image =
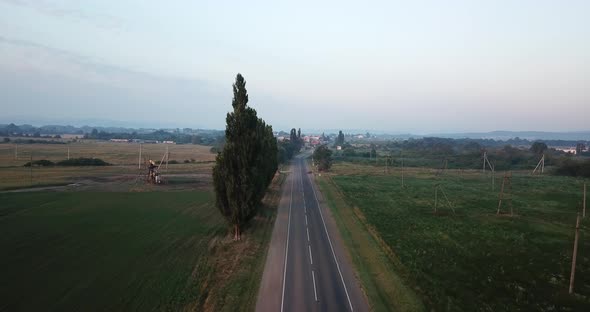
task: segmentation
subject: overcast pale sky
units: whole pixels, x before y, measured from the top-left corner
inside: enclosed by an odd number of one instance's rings
[[[0,0],[0,122],[99,120],[131,121],[134,125],[224,128],[226,112],[231,109],[231,85],[238,71],[246,77],[251,106],[276,129],[301,128],[359,129],[417,133],[502,130],[534,130],[561,131],[590,129],[590,1],[497,0],[489,1],[212,1]]]

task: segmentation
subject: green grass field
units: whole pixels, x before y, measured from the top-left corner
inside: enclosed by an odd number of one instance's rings
[[[4,251],[0,260],[2,299],[2,310],[149,310],[175,310],[197,299],[199,295],[199,261],[211,238],[225,229],[212,203],[212,195],[207,193],[61,193],[0,194],[0,249]]]
[[[428,310],[445,311],[495,311],[532,310],[543,311],[566,310],[590,310],[590,227],[587,219],[582,222],[574,296],[568,295],[568,290],[576,213],[580,210],[582,199],[582,181],[573,178],[549,176],[532,177],[528,174],[515,174],[512,179],[512,203],[516,216],[496,216],[501,175],[497,173],[497,182],[492,192],[490,178],[477,172],[449,171],[439,176],[435,175],[436,170],[414,169],[405,172],[405,188],[401,188],[401,177],[399,171],[387,175],[370,167],[339,163],[327,177],[337,188],[347,205],[358,208],[361,215],[392,253],[387,259],[403,279],[405,285],[416,293]],[[449,208],[439,207],[439,214],[433,214],[435,183],[440,183],[456,211],[455,216]],[[361,265],[372,265],[361,261]]]
[[[64,192],[0,193],[0,275],[1,311],[67,311],[100,311],[169,310],[218,311],[229,307],[233,310],[253,310],[276,206],[266,205],[262,216],[256,219],[241,242],[235,243],[228,238],[226,225],[213,204],[213,193],[192,191],[188,192],[134,192],[130,193]],[[268,194],[276,200],[279,186]]]

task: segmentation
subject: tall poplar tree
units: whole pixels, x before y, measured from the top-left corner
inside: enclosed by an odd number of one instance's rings
[[[234,96],[232,102],[233,112],[228,113],[226,119],[226,142],[223,149],[216,157],[216,164],[213,169],[213,177],[216,196],[216,205],[229,224],[233,227],[234,239],[239,240],[241,236],[241,230],[244,224],[256,215],[266,190],[272,179],[277,169],[277,144],[272,131],[272,127],[259,118],[255,110],[247,105],[248,101],[248,96],[246,88],[246,83],[242,75],[238,73],[233,88]]]

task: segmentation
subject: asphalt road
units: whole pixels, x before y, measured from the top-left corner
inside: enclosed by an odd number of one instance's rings
[[[321,196],[312,182],[313,175],[309,174],[305,160],[299,156],[293,161],[290,175],[283,187],[282,197],[268,253],[257,301],[256,311],[367,311],[368,307],[340,238],[339,233],[328,209],[320,205]]]

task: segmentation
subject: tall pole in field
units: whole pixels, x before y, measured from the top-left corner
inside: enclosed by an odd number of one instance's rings
[[[492,170],[492,191],[496,190],[495,189],[495,170]]]
[[[15,160],[18,160],[18,144],[15,144]]]
[[[168,146],[166,146],[166,164],[165,168],[166,170],[168,169],[168,165],[169,155]]]
[[[402,187],[404,187],[404,166],[403,151],[401,153],[401,169],[402,183]]]
[[[586,182],[584,183],[583,192],[583,216],[585,219],[586,209]]]
[[[33,154],[31,150],[30,159],[30,185],[32,185],[32,181],[33,175],[32,176],[33,160]]]
[[[574,246],[573,253],[571,271],[569,289],[569,294],[573,293],[574,280],[575,274],[576,261],[577,253],[578,242],[579,230],[580,216],[578,212],[577,216],[575,232]]]
[[[487,156],[487,152],[484,151],[483,162],[482,174],[483,173],[485,173],[486,164]]]
[[[435,187],[435,196],[434,211],[435,215],[437,213],[437,209],[438,195],[438,184],[436,184]]]
[[[70,160],[70,149],[68,145],[67,154],[67,159]]]
[[[543,155],[535,168],[532,173],[533,175],[540,167],[540,172],[543,173],[544,171],[544,166],[545,158],[544,153]]]
[[[139,143],[139,152],[138,165],[138,169],[141,170],[141,165],[142,145],[143,144]]]

